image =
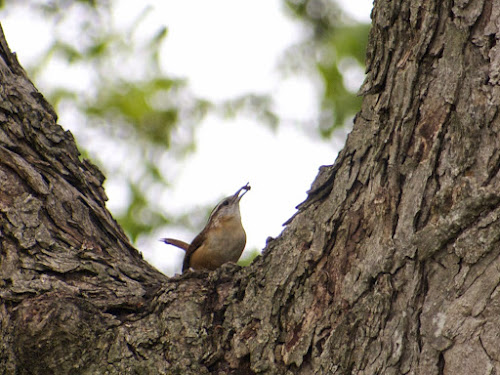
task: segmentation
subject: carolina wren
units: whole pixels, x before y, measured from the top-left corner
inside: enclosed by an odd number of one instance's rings
[[[219,267],[224,263],[229,262],[236,262],[239,258],[246,244],[246,234],[242,225],[240,213],[239,202],[245,193],[252,188],[247,184],[239,189],[235,194],[225,198],[213,209],[206,225],[202,231],[195,237],[191,245],[179,240],[168,238],[161,239],[164,243],[173,245],[186,251],[182,271],[192,268],[196,270],[206,269],[207,270],[213,270]]]

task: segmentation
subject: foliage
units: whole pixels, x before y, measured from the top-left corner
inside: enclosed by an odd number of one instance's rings
[[[250,113],[262,122],[274,128],[279,125],[280,120],[273,110],[272,96],[252,93],[217,103],[198,97],[190,90],[187,80],[166,74],[159,61],[159,51],[169,31],[163,26],[148,35],[142,34],[141,29],[145,18],[152,9],[147,7],[130,23],[127,29],[120,29],[113,23],[113,0],[56,0],[44,2],[25,0],[10,4],[0,3],[5,10],[15,6],[30,8],[51,20],[53,40],[44,53],[26,69],[59,113],[72,113],[73,117],[64,126],[79,124],[71,129],[84,152],[84,157],[89,157],[103,169],[108,177],[127,187],[126,201],[121,209],[115,210],[114,215],[133,240],[162,226],[174,224],[194,225],[188,214],[182,217],[167,216],[155,203],[157,193],[170,188],[178,164],[195,146],[193,139],[197,125],[209,111],[224,116],[236,116]],[[282,69],[290,74],[306,73],[321,78],[323,94],[321,115],[318,121],[320,134],[328,138],[335,127],[343,125],[359,108],[360,100],[345,85],[343,64],[347,61],[359,66],[363,65],[368,26],[354,23],[346,18],[334,3],[328,0],[286,0],[286,4],[290,14],[306,28],[306,38],[284,54]],[[84,86],[53,84],[45,86],[39,82],[50,64],[55,61],[88,75]],[[78,30],[73,35],[67,30]]]
[[[31,3],[33,10],[53,18],[52,29],[53,41],[39,59],[26,68],[35,82],[42,78],[51,63],[56,60],[78,72],[84,71],[88,84],[81,89],[64,85],[52,84],[45,87],[41,84],[41,89],[60,114],[69,109],[79,114],[78,120],[62,124],[66,127],[79,124],[71,129],[85,154],[105,170],[105,174],[127,186],[128,199],[123,208],[113,213],[133,241],[157,228],[175,222],[176,218],[165,216],[164,211],[154,204],[155,195],[151,192],[169,189],[171,176],[167,174],[166,153],[180,159],[194,148],[193,139],[194,127],[204,116],[211,105],[208,101],[195,97],[190,91],[185,80],[165,74],[160,66],[159,51],[169,31],[163,26],[145,39],[138,31],[151,8],[145,8],[131,24],[127,30],[120,30],[113,25],[112,12],[112,3],[91,1],[74,2],[61,0],[44,4]],[[69,21],[71,28],[79,30],[76,40],[68,38]],[[112,149],[124,157],[114,161],[107,150]]]
[[[238,262],[237,264],[241,266],[241,267],[245,267],[252,263],[252,262],[255,258],[261,254],[259,250],[259,249],[254,248],[249,251],[245,249],[245,252]]]
[[[318,121],[320,134],[325,137],[330,137],[334,129],[345,124],[345,122],[359,110],[362,99],[346,87],[345,74],[347,69],[364,67],[364,56],[368,37],[369,25],[356,23],[349,19],[338,7],[336,3],[330,0],[286,0],[285,2],[291,14],[298,20],[303,23],[309,32],[309,37],[299,44],[291,48],[286,55],[286,66],[294,72],[305,71],[312,75],[318,74],[323,85],[323,95],[321,112]]]

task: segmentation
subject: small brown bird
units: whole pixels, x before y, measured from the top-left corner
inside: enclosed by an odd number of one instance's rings
[[[219,267],[224,263],[229,262],[236,262],[239,258],[246,244],[246,234],[242,225],[240,213],[239,202],[245,193],[251,189],[248,183],[234,194],[222,200],[213,210],[204,229],[195,237],[191,244],[186,243],[177,239],[165,238],[161,239],[164,243],[173,245],[186,251],[182,271],[192,268],[196,270],[213,270]]]

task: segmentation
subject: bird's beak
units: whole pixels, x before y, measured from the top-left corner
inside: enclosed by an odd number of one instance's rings
[[[245,193],[251,189],[251,187],[248,182],[246,185],[242,187],[234,194],[233,198],[239,202]],[[240,195],[239,195],[242,190],[243,190],[243,193]]]

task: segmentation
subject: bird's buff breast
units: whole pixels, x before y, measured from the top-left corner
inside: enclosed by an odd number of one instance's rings
[[[215,269],[224,263],[229,262],[237,262],[246,244],[246,234],[241,224],[241,220],[229,220],[213,228],[210,232],[210,234],[206,240],[205,244],[195,251],[191,258],[191,266],[196,269],[198,263],[203,262],[204,268]],[[210,259],[210,264],[206,264],[206,259]]]

